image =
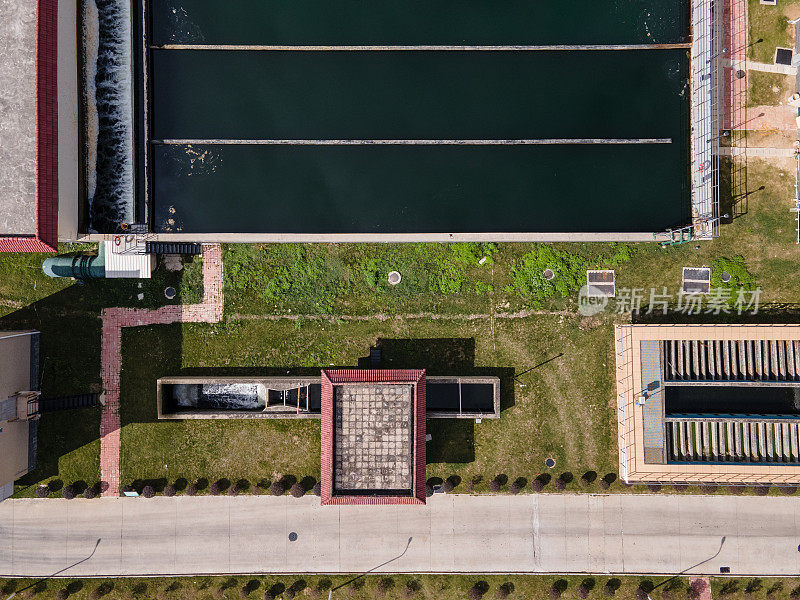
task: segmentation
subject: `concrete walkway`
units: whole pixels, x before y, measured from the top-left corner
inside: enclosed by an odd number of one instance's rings
[[[382,568],[386,572],[516,572],[669,573],[718,574],[721,566],[729,566],[733,575],[796,575],[800,569],[798,522],[800,500],[790,497],[541,494],[512,496],[435,495],[426,506],[359,506],[321,507],[317,498],[251,496],[223,497],[130,498],[10,500],[0,504],[0,575],[48,575],[89,556],[98,538],[102,540],[92,558],[65,572],[63,576],[166,575],[278,572],[360,572],[400,555],[412,537],[406,554]],[[288,539],[291,532],[297,533],[296,542]]]
[[[792,65],[769,64],[748,60],[737,60],[723,59],[723,67],[727,67],[737,69],[749,70],[794,76],[797,76],[797,67]]]

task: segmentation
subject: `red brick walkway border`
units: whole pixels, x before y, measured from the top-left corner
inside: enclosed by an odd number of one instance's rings
[[[105,308],[101,314],[102,326],[101,372],[105,401],[101,417],[100,438],[100,467],[103,496],[118,496],[120,492],[120,413],[121,329],[126,327],[183,322],[220,322],[223,312],[223,272],[221,246],[215,244],[202,246],[204,296],[202,303],[191,305],[169,305],[153,310],[130,308]]]
[[[727,130],[738,129],[747,129],[745,102],[747,90],[747,80],[745,62],[747,58],[748,42],[748,23],[747,0],[724,0],[723,23],[724,32],[723,43],[726,50],[724,56],[731,61],[731,67],[723,67],[724,103],[724,121],[723,128]],[[737,79],[736,72],[740,70],[745,71],[745,76]]]
[[[711,588],[710,583],[710,578],[706,577],[690,577],[689,581],[689,585],[695,593],[697,600],[712,600]]]

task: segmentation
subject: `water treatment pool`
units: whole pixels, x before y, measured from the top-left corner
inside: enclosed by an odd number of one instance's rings
[[[125,218],[148,222],[151,230],[163,234],[336,234],[558,232],[652,232],[685,225],[689,219],[689,114],[688,1],[577,0],[564,4],[514,0],[500,6],[489,0],[468,3],[386,0],[381,2],[301,0],[158,0],[133,6],[138,30],[149,38],[138,52],[135,207],[131,210],[113,210],[119,197],[98,183],[94,229],[114,232]],[[647,49],[571,49],[580,44],[647,45]],[[595,143],[556,143],[551,140],[591,140]],[[537,48],[567,44],[570,49]]]

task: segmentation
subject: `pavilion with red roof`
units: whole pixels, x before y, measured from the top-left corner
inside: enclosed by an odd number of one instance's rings
[[[426,494],[426,387],[425,370],[353,369],[322,370],[321,383],[321,504],[326,505],[381,504],[425,504]]]

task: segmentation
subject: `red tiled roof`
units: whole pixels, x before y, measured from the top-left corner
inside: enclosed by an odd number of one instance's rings
[[[37,183],[36,187],[37,213],[37,232],[35,236],[19,237],[0,237],[0,252],[52,252],[57,250],[58,192],[57,79],[57,0],[38,0],[37,15],[36,98],[37,126]]]
[[[322,419],[321,442],[321,505],[357,505],[426,504],[426,382],[424,370],[398,369],[338,369],[321,371],[321,413]],[[333,496],[334,450],[333,445],[334,429],[333,386],[350,383],[383,383],[387,384],[410,383],[416,385],[415,408],[414,465],[415,469],[414,496],[345,495]]]

